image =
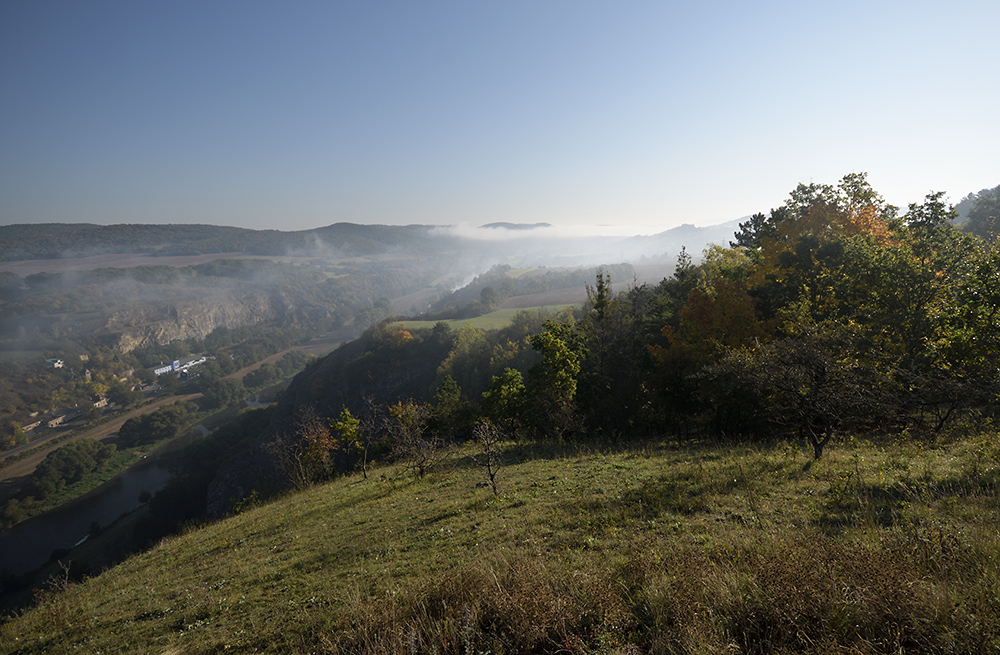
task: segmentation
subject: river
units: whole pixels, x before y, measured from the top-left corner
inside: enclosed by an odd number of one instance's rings
[[[71,548],[88,538],[93,523],[106,527],[125,514],[135,510],[141,505],[139,498],[144,491],[153,494],[162,489],[175,474],[170,465],[181,449],[195,438],[202,437],[208,432],[203,426],[198,426],[191,432],[170,441],[147,458],[86,495],[68,502],[50,511],[22,522],[0,535],[0,571],[20,575],[34,570],[47,562],[54,550]]]

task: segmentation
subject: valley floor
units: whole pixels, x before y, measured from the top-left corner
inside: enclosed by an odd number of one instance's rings
[[[201,392],[158,397],[143,405],[130,410],[94,427],[84,427],[55,434],[48,438],[69,437],[47,447],[44,442],[36,442],[28,444],[28,449],[34,449],[30,456],[6,463],[4,458],[15,453],[0,453],[0,505],[17,492],[20,482],[36,468],[39,463],[52,451],[70,441],[87,438],[101,440],[113,437],[128,419],[149,414],[164,406],[169,404],[196,400],[201,397]],[[300,346],[279,352],[251,365],[226,376],[233,379],[241,379],[264,364],[273,364],[293,350],[301,351],[309,355],[320,356],[328,353],[354,334],[350,331],[344,330],[325,335]]]

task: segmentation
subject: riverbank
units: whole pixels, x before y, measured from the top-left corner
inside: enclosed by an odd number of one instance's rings
[[[134,511],[159,490],[174,476],[172,461],[195,437],[190,429],[180,435],[147,448],[150,454],[131,452],[118,454],[131,462],[124,470],[104,470],[77,484],[93,486],[84,493],[74,493],[72,487],[67,490],[68,500],[17,523],[0,534],[0,569],[7,575],[21,576],[43,566],[47,561],[59,559],[62,555],[125,515]],[[97,484],[95,478],[105,478]]]
[[[10,612],[31,603],[30,589],[43,587],[50,578],[62,574],[61,563],[73,562],[73,576],[94,574],[137,551],[133,529],[146,513],[145,501],[165,486],[177,473],[175,465],[186,446],[206,436],[232,419],[243,408],[235,406],[202,418],[179,436],[147,446],[130,466],[94,488],[48,511],[21,522],[0,534],[0,612]],[[254,394],[255,404],[264,405],[274,401],[290,380],[286,380]],[[84,570],[80,570],[81,562],[87,562]]]
[[[203,395],[199,392],[153,398],[125,412],[103,420],[96,424],[68,431],[42,443],[35,444],[28,452],[14,455],[14,462],[0,453],[0,509],[9,500],[17,495],[27,478],[47,455],[66,443],[87,438],[102,441],[113,439],[126,420],[143,416],[175,402],[198,401]],[[69,487],[50,501],[37,506],[23,518],[39,515],[92,490],[123,471],[159,445],[153,443],[151,447],[145,446],[131,462],[120,455],[102,470]],[[272,364],[291,351],[296,350],[315,356],[324,356],[352,336],[351,330],[342,329],[272,355],[225,377],[235,379],[242,379],[249,373],[268,363]],[[294,374],[277,384],[262,390],[255,390],[248,403],[252,405],[273,400],[273,394],[288,384]],[[223,420],[234,414],[235,410],[199,415],[192,425],[199,422],[216,425],[221,422],[213,417],[217,415]]]

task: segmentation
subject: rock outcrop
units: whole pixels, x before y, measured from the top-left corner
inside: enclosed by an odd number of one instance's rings
[[[203,339],[215,329],[224,327],[232,329],[273,320],[284,315],[289,309],[284,298],[264,291],[248,291],[241,293],[230,293],[202,300],[166,303],[134,304],[114,312],[108,319],[102,332],[112,337],[115,349],[123,353],[144,347],[166,345],[176,340]]]

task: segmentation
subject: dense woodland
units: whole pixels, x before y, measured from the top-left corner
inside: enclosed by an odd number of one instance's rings
[[[902,210],[886,204],[862,174],[849,174],[838,185],[800,184],[782,206],[744,221],[728,247],[711,247],[697,266],[682,252],[675,275],[657,285],[629,285],[602,270],[588,289],[586,307],[547,318],[525,311],[507,328],[490,332],[467,326],[451,333],[443,323],[431,331],[385,322],[301,374],[278,409],[278,423],[290,434],[310,411],[322,417],[332,429],[300,429],[299,460],[309,461],[316,479],[362,463],[373,447],[404,458],[457,438],[470,438],[488,424],[514,439],[569,440],[586,437],[618,440],[653,434],[752,440],[791,438],[808,445],[817,460],[836,438],[860,434],[935,434],[984,425],[994,419],[1000,397],[996,356],[1000,350],[1000,250],[990,231],[984,237],[955,228],[956,211],[936,192]],[[973,226],[993,224],[997,189],[980,192],[967,211]],[[344,430],[344,419],[356,417],[360,426]],[[409,453],[397,443],[410,440]]]

